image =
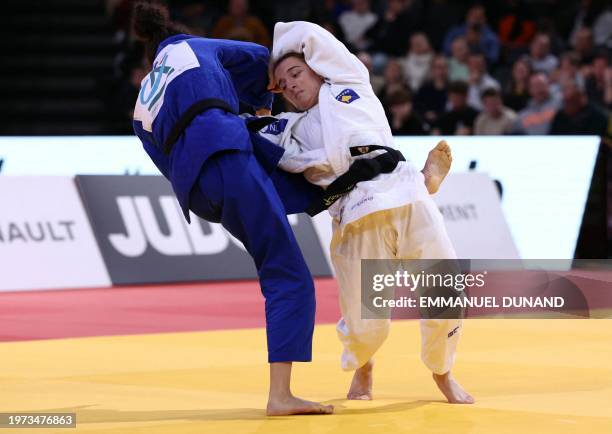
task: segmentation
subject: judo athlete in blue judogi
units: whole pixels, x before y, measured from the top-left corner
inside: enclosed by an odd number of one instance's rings
[[[189,210],[206,220],[220,223],[233,235],[241,241],[255,262],[265,303],[268,350],[271,376],[267,414],[272,415],[307,413],[331,413],[334,408],[294,397],[290,390],[291,361],[310,361],[315,310],[314,284],[285,214],[303,211],[318,192],[301,177],[280,172],[275,168],[284,150],[248,132],[245,120],[237,115],[240,101],[260,110],[269,110],[273,96],[266,90],[269,53],[266,48],[255,44],[189,36],[169,20],[167,10],[160,5],[139,3],[134,10],[134,30],[145,41],[152,69],[142,82],[134,113],[134,128],[146,151],[164,176],[170,181],[185,216],[189,221]]]

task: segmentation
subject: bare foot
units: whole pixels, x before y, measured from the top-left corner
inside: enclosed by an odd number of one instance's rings
[[[472,404],[475,402],[474,398],[463,389],[452,377],[450,371],[442,375],[432,374],[434,380],[440,390],[451,404]]]
[[[445,140],[442,140],[429,152],[428,157],[422,172],[425,178],[425,184],[429,193],[433,194],[437,192],[442,182],[448,173],[452,162],[452,156],[450,147]]]
[[[373,362],[370,360],[363,366],[355,371],[349,391],[347,395],[347,399],[352,400],[372,400],[372,376]]]
[[[290,396],[283,399],[268,400],[266,415],[269,416],[303,415],[314,414],[332,414],[334,410],[333,405],[326,405],[301,399],[293,396]]]

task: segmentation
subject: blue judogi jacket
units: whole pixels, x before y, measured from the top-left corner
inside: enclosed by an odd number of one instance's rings
[[[211,39],[182,34],[169,37],[160,43],[152,69],[142,82],[135,108],[133,126],[147,153],[164,176],[170,181],[185,217],[189,221],[189,203],[191,191],[206,160],[219,151],[230,150],[251,151],[269,174],[288,214],[302,212],[321,193],[321,189],[308,183],[301,174],[291,174],[275,169],[284,149],[255,134],[250,134],[245,125],[247,120],[219,109],[209,109],[195,116],[173,145],[172,152],[166,155],[164,145],[176,123],[195,102],[213,98],[222,101],[238,114],[239,100],[255,108],[271,107],[273,95],[267,91],[269,53],[267,48],[253,43]]]

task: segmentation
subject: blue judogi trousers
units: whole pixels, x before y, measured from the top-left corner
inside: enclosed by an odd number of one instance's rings
[[[190,208],[198,216],[208,221],[219,222],[234,236],[241,241],[255,262],[262,292],[265,298],[266,324],[269,362],[310,361],[312,356],[312,339],[315,315],[315,297],[313,281],[286,216],[285,209],[270,178],[250,151],[224,151],[215,154],[205,162],[190,197]]]

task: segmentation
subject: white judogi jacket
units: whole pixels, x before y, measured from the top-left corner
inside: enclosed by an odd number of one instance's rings
[[[367,68],[342,43],[320,26],[307,22],[276,23],[274,33],[272,62],[289,52],[303,53],[307,65],[325,80],[319,92],[320,125],[324,147],[316,149],[306,149],[293,137],[299,122],[304,122],[309,113],[284,113],[276,116],[281,119],[278,126],[266,129],[263,133],[265,137],[285,148],[287,152],[279,164],[282,168],[291,172],[303,172],[315,167],[320,171],[327,167],[329,171],[328,181],[314,182],[323,186],[347,171],[354,158],[371,158],[383,151],[374,152],[360,157],[351,157],[349,148],[356,146],[380,145],[394,147],[393,137],[383,107],[371,87]],[[410,163],[401,162],[393,173],[378,175],[374,180],[358,183],[356,188],[329,208],[330,213],[342,226],[375,211],[398,207],[429,196],[424,184],[423,175]]]
[[[383,343],[388,333],[390,320],[364,320],[361,316],[361,287],[360,258],[389,259],[395,257],[454,258],[455,254],[445,231],[442,217],[425,188],[423,174],[410,163],[401,161],[392,173],[379,175],[372,180],[358,183],[355,188],[332,205],[328,210],[334,219],[334,234],[330,251],[339,284],[340,305],[343,317],[337,325],[338,334],[344,346],[341,366],[347,370],[357,369],[368,361]],[[286,151],[280,163],[283,169],[293,172],[302,172],[309,181],[325,187],[348,169],[353,159],[348,149],[353,146],[383,145],[393,147],[393,138],[381,104],[371,88],[367,70],[341,43],[321,27],[305,22],[277,23],[274,34],[273,60],[288,52],[303,53],[307,64],[326,80],[319,91],[318,105],[303,113],[284,113],[261,133],[265,137],[283,146]],[[449,371],[453,364],[462,320],[422,320],[422,359],[433,372],[441,374]],[[357,225],[345,229],[346,225],[359,219],[368,219],[373,225]],[[396,237],[391,236],[387,224],[396,229]],[[399,207],[419,201],[409,209]],[[393,210],[383,214],[372,214],[386,209]],[[357,158],[372,158],[374,152]]]

